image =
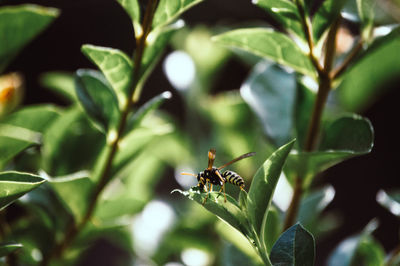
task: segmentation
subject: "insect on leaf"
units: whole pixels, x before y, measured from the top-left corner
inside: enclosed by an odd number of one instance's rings
[[[248,224],[247,218],[241,210],[236,200],[230,196],[226,194],[227,202],[224,202],[224,198],[222,193],[214,192],[210,192],[208,197],[204,204],[205,208],[212,213],[216,215],[221,219],[226,222],[246,236],[251,236]],[[171,192],[178,192],[190,199],[195,201],[200,204],[203,204],[204,201],[207,194],[206,192],[201,193],[197,187],[191,189],[187,191],[175,190]]]

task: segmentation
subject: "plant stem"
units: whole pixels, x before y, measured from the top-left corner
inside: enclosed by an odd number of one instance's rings
[[[359,40],[348,56],[345,59],[342,64],[332,71],[331,75],[331,79],[333,80],[340,76],[347,68],[350,64],[354,58],[355,58],[362,48],[364,43],[362,39],[360,38]]]
[[[322,73],[322,67],[317,59],[314,54],[314,43],[313,39],[312,32],[309,20],[308,20],[302,5],[299,0],[295,0],[295,3],[299,12],[300,18],[301,16],[301,21],[303,29],[309,49],[309,57],[315,68],[319,75]]]
[[[332,25],[329,31],[326,43],[324,63],[323,69],[320,70],[316,69],[319,75],[319,86],[312,112],[306,137],[304,148],[305,152],[311,152],[317,148],[318,138],[323,111],[330,91],[332,87],[332,79],[330,74],[333,64],[336,47],[336,41],[337,31],[340,24],[340,16]],[[286,230],[293,225],[296,219],[298,212],[303,192],[304,192],[304,177],[296,175],[295,182],[294,192],[285,218],[283,230]],[[312,56],[311,52],[309,56]]]
[[[131,85],[132,90],[130,91],[127,104],[122,111],[116,137],[110,144],[109,152],[108,152],[103,169],[100,176],[99,181],[93,192],[86,212],[82,220],[77,225],[72,221],[69,226],[65,235],[62,241],[56,244],[52,251],[43,259],[41,265],[44,266],[48,265],[52,258],[57,257],[57,258],[62,257],[63,252],[67,249],[70,244],[90,220],[95,210],[98,198],[111,179],[110,172],[111,172],[113,160],[118,150],[119,142],[122,138],[126,125],[128,116],[134,103],[139,99],[140,92],[137,97],[133,97],[137,89],[141,72],[141,64],[145,48],[146,48],[146,39],[151,29],[153,17],[159,0],[148,0],[146,11],[142,22],[143,34],[136,41],[136,48],[133,59],[134,60],[133,81]]]

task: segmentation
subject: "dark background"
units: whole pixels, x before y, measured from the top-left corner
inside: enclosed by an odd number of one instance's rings
[[[346,237],[360,231],[372,218],[377,217],[381,224],[374,234],[388,252],[398,244],[400,223],[398,219],[376,203],[375,197],[378,190],[400,187],[398,167],[399,159],[397,153],[399,149],[398,132],[396,125],[398,121],[398,100],[400,96],[399,79],[380,85],[386,92],[362,114],[371,120],[375,130],[375,144],[372,152],[368,155],[346,161],[328,170],[322,177],[322,182],[331,183],[336,191],[335,198],[327,209],[337,211],[343,216],[343,223],[338,230],[317,244],[317,265],[321,265],[335,246]],[[38,82],[38,78],[42,72],[58,70],[73,71],[79,68],[95,68],[80,52],[81,45],[87,43],[120,49],[131,54],[134,48],[133,30],[130,20],[116,1],[110,0],[50,0],[48,1],[33,1],[29,2],[61,9],[61,14],[49,28],[40,35],[21,52],[5,72],[18,71],[24,74],[26,82],[26,91],[24,104],[30,104],[50,102],[58,104],[63,104],[60,98],[41,87]],[[266,14],[252,4],[250,0],[207,0],[182,15],[188,25],[205,24],[211,26],[218,24],[234,25],[253,20],[269,20]],[[250,70],[238,62],[229,62],[218,81],[224,84],[224,88],[237,89]],[[158,66],[146,86],[141,99],[145,100],[166,90],[174,91]],[[163,107],[177,116],[180,112],[179,97],[174,97]],[[11,0],[9,1],[0,1],[0,5],[14,5],[28,2]]]

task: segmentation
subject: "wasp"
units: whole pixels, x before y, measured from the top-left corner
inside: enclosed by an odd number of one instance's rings
[[[214,159],[215,161],[216,149],[210,149],[208,153],[208,167],[203,171],[197,174],[185,173],[180,173],[183,175],[188,175],[195,176],[198,181],[198,187],[203,191],[207,192],[206,196],[203,202],[203,206],[204,205],[208,197],[209,192],[212,191],[213,185],[217,185],[221,186],[219,193],[223,191],[225,203],[226,202],[225,185],[227,182],[237,186],[242,190],[244,190],[245,185],[242,177],[233,171],[227,170],[221,174],[220,170],[238,161],[251,156],[255,155],[255,152],[246,153],[219,167],[213,167]]]

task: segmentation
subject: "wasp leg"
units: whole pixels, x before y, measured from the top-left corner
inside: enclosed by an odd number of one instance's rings
[[[204,206],[206,202],[209,195],[210,188],[213,188],[211,187],[209,182],[206,182],[206,185],[204,186],[206,189],[206,195],[203,201],[202,205]],[[209,186],[208,190],[207,188],[207,183]]]

